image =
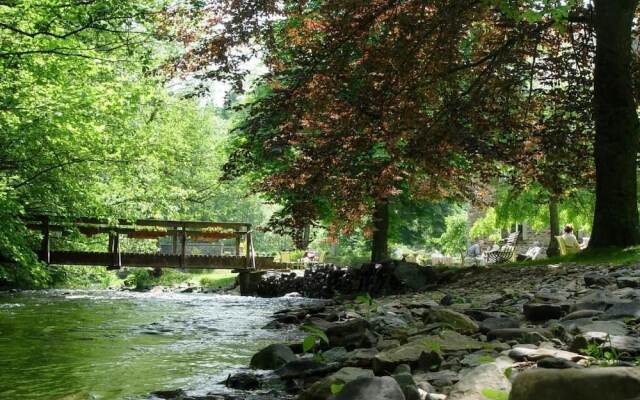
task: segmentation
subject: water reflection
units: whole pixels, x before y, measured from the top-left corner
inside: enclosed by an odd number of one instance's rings
[[[0,293],[0,399],[144,399],[149,392],[162,389],[183,388],[199,393],[221,389],[218,383],[234,368],[245,366],[253,353],[268,342],[296,337],[299,333],[258,329],[265,325],[274,311],[306,302],[302,299],[263,299],[233,296],[194,294],[138,293],[97,291]]]

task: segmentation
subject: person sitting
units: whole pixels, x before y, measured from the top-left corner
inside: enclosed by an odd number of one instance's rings
[[[576,237],[573,232],[573,227],[570,223],[564,226],[564,232],[562,236],[561,236],[563,241],[565,245],[567,255],[568,254],[574,254],[580,252],[581,247]]]
[[[304,253],[302,260],[303,263],[309,263],[316,262],[318,257],[318,252],[317,252],[313,250],[306,250]]]
[[[480,257],[482,253],[481,246],[480,242],[476,242],[469,247],[467,251],[467,256],[473,258]]]

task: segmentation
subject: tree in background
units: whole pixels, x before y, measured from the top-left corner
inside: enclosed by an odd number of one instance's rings
[[[462,211],[459,211],[446,217],[445,222],[446,230],[439,239],[439,244],[446,254],[459,254],[463,265],[469,243],[469,235],[468,216],[466,212]]]
[[[144,1],[115,2],[97,0],[88,2],[15,2],[0,7],[0,127],[0,211],[3,221],[0,231],[0,284],[19,281],[21,285],[45,285],[51,283],[51,268],[43,269],[32,250],[40,238],[25,228],[22,219],[29,214],[52,214],[62,216],[91,216],[109,218],[172,218],[244,221],[258,225],[264,223],[274,211],[256,196],[246,196],[246,182],[239,181],[233,185],[219,184],[221,169],[227,158],[228,121],[213,107],[202,106],[198,100],[179,93],[169,93],[165,86],[166,75],[160,73],[166,57],[177,51],[173,42],[166,40],[160,18],[164,10],[160,3]],[[95,249],[99,245],[79,234],[55,239],[54,245],[64,249]],[[264,251],[277,247],[275,237],[257,238]]]
[[[525,114],[530,106],[528,96],[520,95],[530,87],[531,78],[545,70],[545,64],[537,62],[540,52],[554,52],[554,47],[538,48],[543,36],[564,36],[568,32],[596,32],[595,60],[589,61],[589,71],[593,72],[595,90],[593,95],[595,130],[596,203],[592,247],[623,246],[640,242],[636,188],[637,116],[630,65],[637,55],[631,52],[631,34],[637,9],[637,0],[613,2],[604,0],[588,1],[576,0],[565,2],[553,0],[492,1],[446,0],[396,2],[387,0],[370,3],[335,1],[313,2],[252,2],[240,5],[237,1],[219,1],[216,11],[231,16],[212,40],[199,40],[187,57],[190,68],[197,71],[200,61],[214,61],[223,66],[222,71],[230,71],[237,60],[229,50],[255,37],[266,48],[268,62],[273,60],[273,83],[291,98],[298,100],[319,87],[342,94],[358,86],[364,116],[378,116],[387,134],[394,138],[402,138],[405,160],[412,168],[408,175],[420,176],[421,169],[433,178],[436,174],[428,168],[430,152],[448,150],[466,142],[474,150],[463,154],[465,162],[492,156],[501,158],[513,151],[512,133],[529,128]],[[344,105],[336,95],[329,95],[322,105]],[[335,109],[331,114],[338,122],[346,116]],[[277,79],[277,72],[290,71],[289,79]],[[273,109],[293,111],[274,100]],[[315,76],[313,88],[303,84]],[[291,112],[292,117],[301,120],[303,115]],[[385,96],[381,97],[376,89],[384,88]],[[315,110],[306,106],[307,115]]]

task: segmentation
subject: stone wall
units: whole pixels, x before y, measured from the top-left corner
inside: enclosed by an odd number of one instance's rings
[[[398,261],[391,261],[381,264],[365,264],[358,268],[341,268],[331,264],[322,264],[297,272],[260,271],[252,272],[242,272],[240,278],[241,294],[265,297],[276,297],[295,292],[310,298],[331,298],[337,295],[346,295],[364,293],[368,293],[372,296],[388,295],[423,290],[441,282],[446,275],[427,267],[423,267],[416,264]]]

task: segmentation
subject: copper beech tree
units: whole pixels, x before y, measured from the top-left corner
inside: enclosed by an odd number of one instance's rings
[[[367,215],[374,215],[374,260],[384,259],[387,204],[399,195],[420,198],[468,196],[473,183],[496,174],[495,162],[506,162],[522,170],[522,175],[546,183],[550,193],[559,194],[558,185],[584,184],[567,178],[572,174],[571,159],[595,160],[596,204],[591,247],[640,244],[640,228],[637,207],[636,162],[638,125],[632,74],[636,53],[632,53],[632,33],[638,0],[605,1],[500,0],[248,1],[227,0],[174,12],[170,19],[190,12],[191,28],[181,34],[189,48],[173,67],[205,77],[235,74],[252,51],[260,51],[269,69],[251,103],[246,106],[246,119],[238,128],[236,150],[227,167],[229,175],[244,173],[254,174],[262,190],[285,206],[277,223],[294,230],[323,217],[345,227]],[[576,39],[595,46],[595,53],[576,47]],[[594,155],[580,153],[588,150],[595,122]],[[540,156],[543,162],[526,163],[527,154]],[[592,175],[580,165],[573,165],[576,174]],[[574,58],[568,48],[581,52]],[[570,102],[577,89],[581,96]],[[559,102],[559,108],[550,107],[550,102]]]

